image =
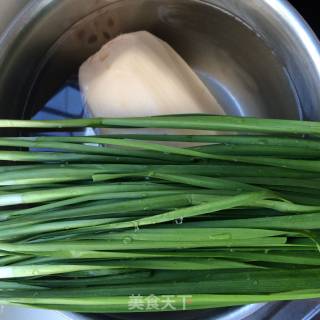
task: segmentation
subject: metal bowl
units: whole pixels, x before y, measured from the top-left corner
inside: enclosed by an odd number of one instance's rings
[[[67,80],[76,76],[79,65],[90,55],[96,51],[107,41],[121,33],[147,29],[172,45],[198,74],[218,100],[228,114],[260,116],[274,118],[289,118],[320,119],[320,50],[318,41],[312,31],[297,12],[284,0],[70,0],[32,0],[10,25],[0,38],[0,118],[29,118],[50,99]],[[193,313],[188,318],[241,319],[261,306],[251,305],[244,307],[222,310],[207,311],[201,315]]]
[[[49,99],[66,80],[76,74],[79,66],[88,56],[98,50],[102,44],[120,33],[146,29],[169,42],[196,71],[229,114],[250,115],[278,118],[295,118],[320,119],[320,72],[319,43],[310,29],[299,15],[286,1],[276,0],[93,0],[33,0],[11,24],[0,40],[0,117],[29,117]]]

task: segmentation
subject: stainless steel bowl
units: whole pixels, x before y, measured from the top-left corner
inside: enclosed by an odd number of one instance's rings
[[[0,117],[28,117],[47,100],[64,82],[67,78],[77,73],[79,64],[109,39],[123,32],[145,29],[149,30],[169,42],[198,73],[228,113],[279,118],[297,118],[320,119],[320,69],[319,44],[311,30],[299,15],[286,1],[277,0],[83,0],[33,0],[10,26],[0,40]]]
[[[32,0],[10,25],[0,38],[0,118],[29,118],[71,77],[76,76],[79,65],[90,55],[99,49],[102,44],[120,33],[146,29],[167,41],[178,51],[199,75],[229,114],[250,115],[278,118],[291,118],[320,119],[320,51],[318,41],[309,27],[294,9],[284,0],[72,0]],[[239,319],[261,306],[250,306],[206,313],[200,318],[223,319]]]

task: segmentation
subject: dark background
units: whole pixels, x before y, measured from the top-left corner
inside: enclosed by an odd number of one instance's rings
[[[319,0],[289,0],[289,1],[299,12],[314,30],[318,37],[320,37],[320,5]]]

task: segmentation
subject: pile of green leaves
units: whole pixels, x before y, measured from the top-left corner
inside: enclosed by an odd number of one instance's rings
[[[179,115],[139,118],[85,119],[54,121],[34,121],[0,120],[0,127],[49,130],[84,127],[119,128],[119,134],[92,136],[70,136],[0,137],[0,304],[14,304],[80,312],[130,312],[128,305],[131,296],[193,295],[187,309],[199,309],[269,301],[314,298],[320,298],[320,138],[320,123],[303,121],[275,120],[204,115]],[[197,135],[121,134],[121,128],[162,128],[203,130]],[[210,135],[210,130],[228,132],[220,135]],[[183,148],[171,142],[183,142]]]

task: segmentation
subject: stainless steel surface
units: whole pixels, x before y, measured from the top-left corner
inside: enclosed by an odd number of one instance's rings
[[[0,0],[0,34],[15,17],[18,12],[22,9],[29,0]]]
[[[45,310],[30,308],[21,307],[13,306],[0,306],[0,319],[3,320],[25,320],[23,319],[30,320],[91,320],[86,317],[80,315],[76,315],[76,319],[74,318],[75,314],[58,311]]]
[[[13,118],[29,117],[48,100],[65,82],[71,76],[77,73],[77,69],[81,62],[98,49],[104,43],[120,33],[146,29],[166,40],[176,49],[195,70],[222,104],[227,113],[234,114],[263,116],[277,118],[293,118],[320,119],[320,51],[317,39],[303,20],[285,0],[33,0],[11,24],[0,40],[0,117]],[[245,319],[262,305],[250,305],[245,307],[223,310],[217,310],[201,315],[200,319]]]
[[[312,119],[320,118],[320,111],[317,107],[320,103],[320,71],[319,46],[314,35],[298,14],[285,1],[275,0],[139,0],[98,0],[94,1],[80,0],[37,0],[31,2],[0,41],[0,102],[4,107],[0,109],[0,117],[29,117],[36,107],[40,107],[68,77],[75,73],[80,63],[109,39],[120,33],[142,29],[148,29],[169,42],[187,61],[197,72],[222,104],[227,112],[233,114],[253,115],[278,118],[297,118],[303,116]]]
[[[255,312],[251,315],[247,317],[243,318],[243,320],[306,320],[315,320],[320,319],[320,308],[319,299],[311,299],[309,300],[294,301],[282,302],[277,302],[269,303]]]

